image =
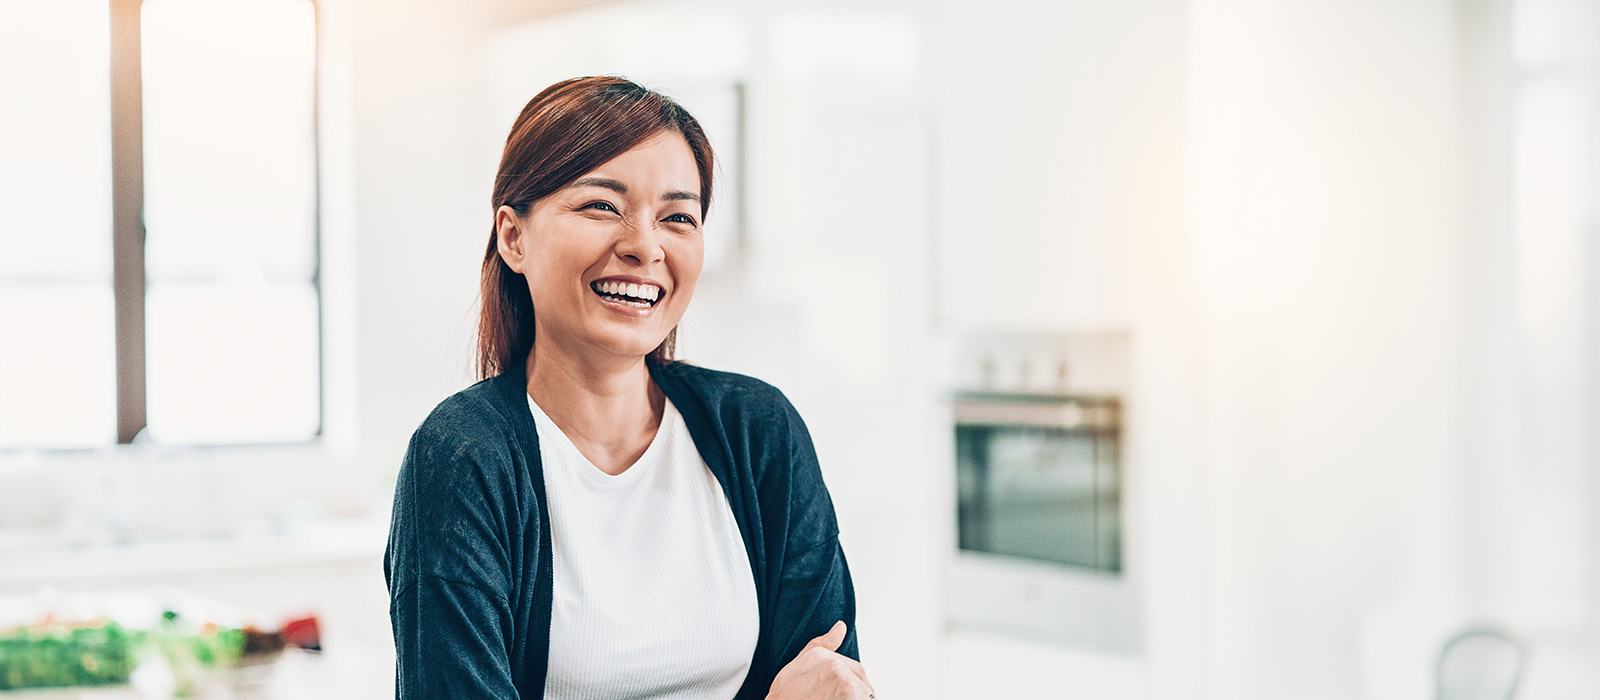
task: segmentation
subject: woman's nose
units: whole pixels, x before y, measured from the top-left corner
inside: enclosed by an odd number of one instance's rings
[[[663,260],[664,251],[658,239],[659,233],[651,221],[629,220],[624,223],[621,235],[615,246],[616,254],[620,257],[631,260],[640,265],[648,265]]]

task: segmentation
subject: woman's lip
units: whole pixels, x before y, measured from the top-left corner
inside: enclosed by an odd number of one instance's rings
[[[660,304],[668,294],[668,289],[660,283],[635,277],[623,276],[610,276],[593,280],[587,284],[589,290],[604,299],[604,295],[599,288],[602,284],[610,282],[647,287],[656,290],[656,295],[650,306],[652,308]]]
[[[660,301],[651,306],[639,307],[611,300],[602,295],[595,293],[591,290],[594,298],[605,307],[611,311],[632,318],[644,318],[650,316],[654,311],[656,307],[660,305]]]

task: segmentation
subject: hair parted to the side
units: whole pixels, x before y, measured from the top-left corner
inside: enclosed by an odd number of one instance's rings
[[[677,131],[685,138],[695,158],[700,181],[702,221],[712,198],[713,151],[699,123],[681,106],[665,96],[617,76],[573,78],[550,86],[529,101],[518,116],[508,136],[495,181],[491,211],[507,205],[524,218],[538,200],[574,182],[578,178],[665,130]],[[478,379],[496,376],[525,359],[533,346],[534,308],[525,277],[509,268],[499,254],[496,228],[493,223],[481,272],[481,302],[476,367]],[[675,328],[649,356],[660,361],[672,361],[676,332]]]

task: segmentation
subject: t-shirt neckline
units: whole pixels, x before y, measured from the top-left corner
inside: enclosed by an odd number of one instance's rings
[[[607,474],[592,463],[537,403],[529,394],[527,404],[533,417],[536,431],[544,425],[555,439],[557,449],[563,451],[585,479],[595,485],[607,488],[618,488],[633,483],[642,477],[657,462],[679,417],[679,413],[671,401],[663,396],[664,408],[661,421],[651,442],[637,460],[621,473],[616,475]]]

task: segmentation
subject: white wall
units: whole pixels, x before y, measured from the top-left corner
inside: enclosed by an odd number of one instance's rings
[[[1361,688],[1366,663],[1403,664],[1408,682],[1425,675],[1438,630],[1377,622],[1386,614],[1449,618],[1459,604],[1457,543],[1451,539],[1459,505],[1453,480],[1461,454],[1463,269],[1459,38],[1453,3],[1194,3],[1190,73],[1191,249],[1205,304],[1206,460],[1211,467],[1214,690],[1218,697],[1402,697],[1428,688]],[[1370,623],[1414,638],[1367,633]],[[1382,658],[1363,657],[1373,643],[1383,648]]]
[[[1213,692],[1219,697],[1419,697],[1431,692],[1430,664],[1446,635],[1473,621],[1505,627],[1553,658],[1564,653],[1551,635],[1577,635],[1588,615],[1588,512],[1593,466],[1583,448],[1556,447],[1574,421],[1593,421],[1585,406],[1520,400],[1514,387],[1531,368],[1498,348],[1541,342],[1519,327],[1518,286],[1586,262],[1547,258],[1533,268],[1501,255],[1512,233],[1503,215],[1510,179],[1498,150],[1507,123],[1481,111],[1506,108],[1479,93],[1496,75],[1483,43],[1508,30],[1490,4],[1438,1],[1338,3],[1199,0],[1191,4],[1190,95],[1190,247],[1205,309],[1205,434],[1211,505]],[[1594,692],[1594,674],[1568,669],[1531,674],[1522,697],[1571,697]],[[1583,387],[1589,361],[1569,338],[1552,347],[1568,364],[1533,370]],[[1587,308],[1583,290],[1569,287],[1545,309]]]

